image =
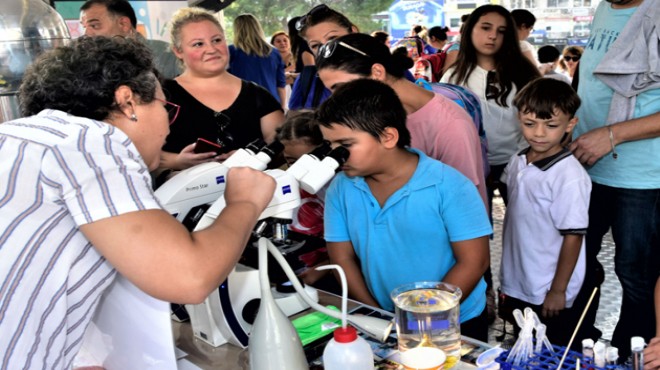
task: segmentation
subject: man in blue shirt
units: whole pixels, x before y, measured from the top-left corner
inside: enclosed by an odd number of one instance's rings
[[[630,348],[630,336],[643,336],[647,342],[655,335],[655,317],[653,303],[653,290],[660,271],[660,61],[657,32],[660,28],[660,7],[653,0],[608,0],[600,3],[594,16],[590,38],[580,61],[580,80],[578,91],[583,103],[577,113],[580,123],[576,128],[571,148],[578,159],[585,164],[593,183],[586,240],[587,260],[587,277],[602,276],[602,268],[596,259],[605,233],[611,228],[616,247],[615,270],[623,289],[621,313],[612,338],[612,345],[618,347],[622,358],[627,358]],[[581,296],[586,299],[600,282],[586,279]],[[597,298],[592,305],[593,310],[582,327],[593,324],[598,303]]]

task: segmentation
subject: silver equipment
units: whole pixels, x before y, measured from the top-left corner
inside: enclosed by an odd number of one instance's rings
[[[17,95],[25,70],[30,63],[35,60],[38,55],[45,51],[68,43],[70,39],[69,31],[63,19],[52,7],[42,0],[9,0],[0,2],[0,123],[21,117]]]

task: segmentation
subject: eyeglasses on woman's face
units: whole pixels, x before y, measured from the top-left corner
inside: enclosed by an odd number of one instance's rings
[[[568,55],[563,57],[563,59],[567,61],[571,61],[575,62],[579,61],[581,57],[579,56],[572,56]]]
[[[342,41],[332,40],[325,44],[320,47],[318,52],[318,56],[325,59],[329,58],[333,55],[336,50],[338,46],[341,46],[356,53],[366,57],[370,56],[366,53]]]
[[[167,110],[169,118],[170,118],[169,123],[170,125],[174,123],[179,114],[180,109],[180,105],[158,98],[154,98],[154,100],[156,100],[162,103],[163,103],[165,109]]]
[[[330,9],[327,5],[323,4],[319,4],[313,8],[304,15],[297,21],[296,22],[295,27],[298,32],[302,31],[307,25],[309,18],[313,16],[318,13],[327,11]]]

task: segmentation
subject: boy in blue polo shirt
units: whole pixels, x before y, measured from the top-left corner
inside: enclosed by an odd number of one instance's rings
[[[573,303],[583,283],[585,271],[585,256],[584,237],[588,224],[588,214],[591,185],[589,176],[581,164],[562,143],[578,122],[575,113],[580,105],[580,99],[575,91],[567,83],[551,79],[538,79],[531,82],[516,95],[514,104],[518,110],[522,132],[529,146],[511,158],[503,176],[508,188],[509,201],[504,221],[501,278],[500,312],[509,312],[516,308],[523,309],[529,305],[546,325],[548,339],[555,345],[566,345],[569,341],[581,311],[581,307],[573,307]],[[579,337],[572,343],[580,343]]]
[[[367,304],[392,311],[394,307],[389,295],[394,288],[402,284],[420,281],[443,281],[458,286],[463,292],[460,314],[461,334],[487,341],[486,286],[482,276],[489,264],[488,237],[492,231],[485,207],[474,184],[456,170],[409,147],[410,135],[406,127],[406,112],[394,91],[388,86],[373,79],[358,79],[342,85],[318,110],[316,116],[325,139],[334,147],[341,145],[349,149],[350,157],[331,184],[326,195],[325,220],[325,236],[331,261],[340,265],[346,273],[351,297]]]

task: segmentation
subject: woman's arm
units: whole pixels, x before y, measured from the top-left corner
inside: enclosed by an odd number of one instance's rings
[[[276,137],[276,129],[284,123],[285,117],[283,111],[277,110],[266,115],[261,118],[261,129],[264,140],[268,143],[270,143],[274,141]]]
[[[81,226],[80,230],[98,251],[125,277],[146,293],[158,299],[181,303],[200,303],[227,277],[240,257],[258,217],[273,196],[275,184],[274,179],[263,172],[245,168],[231,168],[227,175],[227,186],[224,194],[227,204],[213,224],[201,231],[190,233],[180,222],[163,210],[147,210],[131,212],[103,219]]]

